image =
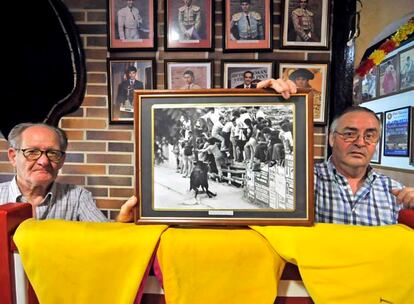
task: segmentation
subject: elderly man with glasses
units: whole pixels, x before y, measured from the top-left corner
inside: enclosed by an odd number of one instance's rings
[[[9,133],[8,140],[9,144],[8,155],[9,160],[15,169],[16,175],[13,180],[0,184],[0,204],[11,202],[29,202],[33,208],[33,216],[38,219],[61,219],[77,221],[87,221],[102,222],[108,220],[97,207],[90,192],[79,186],[57,183],[55,180],[65,161],[65,153],[68,143],[67,136],[63,130],[41,123],[23,123],[15,126]],[[122,205],[117,221],[126,222],[133,220],[132,209],[137,202],[134,196]]]
[[[354,106],[347,109],[340,115],[334,119],[330,127],[329,142],[332,149],[332,154],[328,161],[314,165],[314,180],[315,218],[317,222],[375,226],[382,225],[396,224],[399,210],[403,208],[414,208],[414,188],[405,186],[383,174],[376,171],[370,166],[370,162],[375,152],[376,146],[380,139],[381,129],[381,123],[373,111],[363,107]],[[270,79],[259,82],[257,88],[272,88],[287,98],[296,91],[296,85],[290,80],[285,81],[281,79]]]

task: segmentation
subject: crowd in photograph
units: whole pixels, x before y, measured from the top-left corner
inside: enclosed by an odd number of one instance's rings
[[[259,171],[265,166],[271,167],[275,165],[284,166],[285,155],[293,152],[292,113],[284,107],[279,108],[263,106],[263,107],[256,106],[252,107],[218,107],[206,109],[205,113],[201,113],[196,117],[181,116],[179,125],[178,136],[171,138],[156,136],[155,141],[155,163],[165,162],[170,156],[171,148],[175,158],[176,171],[184,177],[189,177],[192,171],[193,166],[196,161],[201,161],[208,164],[210,174],[214,172],[220,182],[222,180],[223,168],[234,165],[239,165],[254,171]]]

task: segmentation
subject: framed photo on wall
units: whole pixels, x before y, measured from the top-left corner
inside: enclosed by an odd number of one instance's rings
[[[384,96],[399,92],[398,91],[399,87],[399,61],[396,55],[382,62],[379,67],[379,86],[378,88],[379,96]]]
[[[379,164],[381,163],[382,145],[382,136],[380,136],[380,138],[376,146],[376,149],[374,154],[371,160],[371,163]],[[380,113],[375,113],[381,123],[382,126],[383,124],[383,114],[382,112]]]
[[[208,89],[213,87],[213,60],[199,60],[195,61],[179,60],[165,60],[164,65],[165,73],[165,81],[166,89]]]
[[[330,15],[329,0],[282,0],[282,19],[283,19],[281,27],[281,48],[300,49],[329,49],[329,17]]]
[[[224,21],[223,32],[223,50],[226,51],[271,51],[272,47],[272,5],[273,1],[269,0],[224,0],[223,3]]]
[[[376,98],[377,96],[377,89],[378,69],[375,67],[363,77],[361,83],[361,94],[362,102],[365,102]]]
[[[399,54],[400,76],[400,90],[406,90],[413,89],[414,87],[414,47],[412,47],[408,49],[403,51]]]
[[[157,12],[156,7],[156,1],[152,0],[144,1],[132,0],[108,0],[108,22],[108,48],[111,50],[115,50],[146,49],[151,50],[156,48],[156,32],[155,28]]]
[[[223,88],[256,88],[256,85],[259,81],[271,78],[274,78],[274,61],[252,61],[246,60],[242,61],[238,60],[222,60],[222,74]]]
[[[136,215],[137,224],[152,223],[230,225],[268,224],[283,225],[312,225],[314,213],[313,186],[313,128],[310,103],[306,93],[295,94],[288,100],[284,100],[280,94],[263,90],[245,90],[248,94],[232,89],[212,89],[208,90],[190,91],[156,90],[135,92],[135,106],[138,110],[134,113],[136,148],[136,186],[139,205]],[[283,143],[272,145],[271,162],[260,156],[255,160],[236,157],[232,166],[228,163],[229,156],[219,148],[223,144],[229,151],[233,150],[230,142],[225,142],[217,138],[207,123],[203,123],[217,115],[224,124],[232,124],[235,116],[241,113],[248,115],[260,110],[266,117],[273,127],[283,130]],[[173,151],[176,145],[183,147],[183,172],[177,171],[176,155],[169,153],[172,159],[166,159],[164,151]],[[266,154],[269,148],[266,142],[256,148],[262,150],[261,154]],[[245,123],[248,119],[238,119],[235,125]],[[202,154],[209,151],[215,152],[209,156]],[[188,158],[194,161],[185,165]]]
[[[150,90],[155,88],[155,58],[136,58],[114,59],[110,58],[107,60],[108,78],[108,86],[109,120],[110,123],[132,123],[133,119],[134,105],[133,100],[134,94],[134,90],[139,90],[146,89]]]
[[[166,50],[184,50],[188,49],[207,50],[212,50],[214,46],[214,0],[165,0],[165,46]]]
[[[411,107],[405,107],[385,112],[384,133],[384,156],[396,156],[409,157],[410,120],[411,112]]]
[[[286,80],[289,79],[293,81],[298,88],[309,90],[310,94],[313,99],[313,111],[314,123],[323,125],[326,124],[327,116],[327,109],[329,102],[328,98],[329,94],[329,88],[327,84],[327,79],[329,79],[329,63],[325,63],[319,62],[320,63],[288,62],[279,62],[278,72],[280,77]]]

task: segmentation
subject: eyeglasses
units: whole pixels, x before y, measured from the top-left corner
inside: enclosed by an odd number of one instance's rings
[[[50,161],[55,162],[59,162],[65,154],[65,152],[58,150],[51,149],[49,150],[42,150],[35,148],[31,148],[21,149],[15,148],[15,150],[20,151],[22,151],[23,156],[28,160],[30,161],[34,161],[39,159],[42,155],[44,153]]]
[[[346,131],[342,133],[338,132],[339,131],[335,131],[333,132],[337,134],[346,142],[353,142],[360,138],[361,134],[355,131]],[[380,135],[375,131],[370,131],[366,133],[362,135],[362,136],[364,140],[367,144],[374,144],[378,142],[380,137]]]

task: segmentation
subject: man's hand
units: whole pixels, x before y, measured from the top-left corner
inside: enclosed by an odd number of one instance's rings
[[[391,190],[391,193],[396,196],[397,200],[397,203],[403,204],[405,208],[407,208],[414,209],[414,188],[412,187],[405,187],[401,189],[396,189],[396,188]]]
[[[290,80],[286,80],[286,81],[280,78],[278,79],[268,79],[260,81],[257,85],[257,88],[270,88],[274,89],[277,93],[281,93],[283,97],[283,98],[288,99],[290,96],[290,94],[294,94],[297,92],[297,88],[294,82]]]
[[[121,207],[121,209],[116,219],[117,222],[125,222],[123,223],[131,222],[133,219],[133,207],[135,207],[137,203],[137,199],[136,196],[131,196]]]

